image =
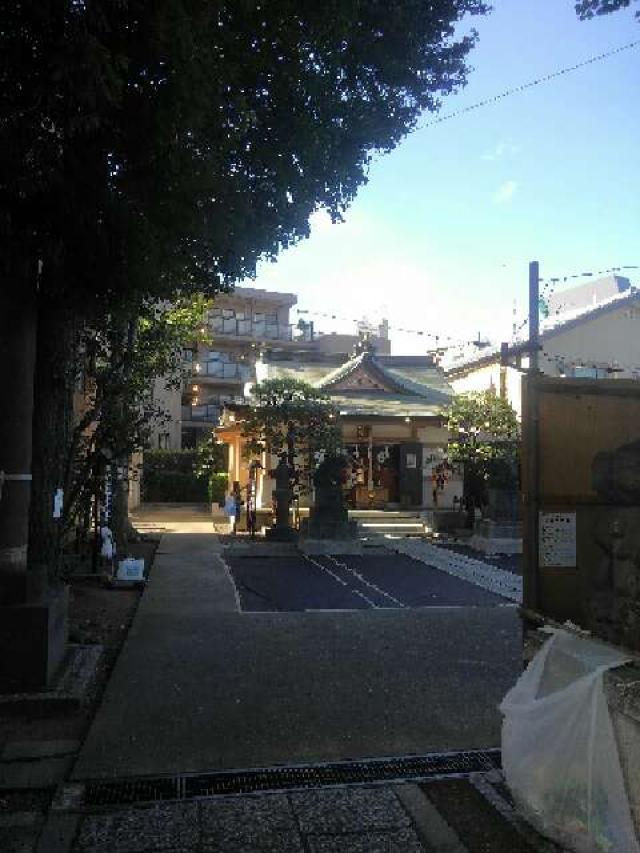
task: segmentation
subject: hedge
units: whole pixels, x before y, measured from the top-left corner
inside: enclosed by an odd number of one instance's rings
[[[209,482],[206,476],[199,477],[195,474],[199,461],[197,451],[188,449],[179,451],[169,450],[149,450],[145,451],[141,483],[141,495],[144,502],[220,503],[224,501],[228,486],[228,477],[226,473],[213,473]]]
[[[208,486],[206,478],[198,478],[195,473],[197,464],[197,452],[192,450],[173,451],[169,450],[148,450],[144,455],[141,489],[142,500],[146,502],[173,502],[206,503],[208,499]]]
[[[209,502],[221,504],[224,502],[228,487],[228,475],[225,473],[213,473],[209,482]]]

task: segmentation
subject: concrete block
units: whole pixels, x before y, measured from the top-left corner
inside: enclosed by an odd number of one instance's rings
[[[302,553],[310,555],[362,555],[363,551],[363,543],[357,540],[335,539],[304,539],[299,541],[299,549]]]
[[[8,828],[15,829],[30,829],[37,830],[44,822],[45,818],[43,814],[38,812],[23,811],[25,812],[15,812],[4,814],[0,812],[0,830],[4,830]]]
[[[42,690],[50,686],[63,660],[66,650],[68,598],[68,589],[63,587],[55,591],[51,591],[45,601],[33,604],[0,606],[0,670],[16,691]]]
[[[61,814],[57,813],[49,816],[37,844],[36,853],[70,853],[80,820],[80,814]],[[97,853],[97,850],[92,852]]]
[[[19,789],[23,790],[47,788],[57,785],[69,771],[74,760],[74,756],[65,756],[37,761],[15,761],[0,764],[0,790]]]
[[[0,850],[4,853],[34,853],[37,840],[37,836],[32,829],[13,828],[0,828]]]
[[[46,740],[44,741],[14,741],[7,743],[4,749],[0,760],[5,761],[11,761],[25,759],[37,759],[62,756],[72,754],[78,752],[80,747],[80,741],[76,740]]]

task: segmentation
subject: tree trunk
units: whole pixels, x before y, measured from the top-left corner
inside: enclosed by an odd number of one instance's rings
[[[115,473],[112,482],[112,512],[111,527],[116,545],[116,555],[125,557],[131,526],[129,520],[128,496],[129,455],[125,453],[118,453],[113,460],[113,469]],[[122,344],[125,354],[122,370],[122,387],[123,391],[131,380],[136,336],[136,321],[130,319],[123,324],[122,333]],[[114,414],[122,426],[123,434],[125,431],[124,423],[128,415],[126,404],[126,396],[124,392],[120,398],[113,400]]]
[[[54,518],[54,497],[58,489],[63,489],[70,446],[73,420],[73,395],[75,368],[75,329],[72,313],[41,298],[39,302],[35,369],[32,462],[32,494],[29,524],[28,568],[37,587],[43,592],[48,583],[59,577],[62,540],[62,518]]]
[[[13,279],[8,274],[0,290],[0,391],[3,401],[0,423],[0,469],[5,476],[0,484],[0,603],[24,602],[28,595],[26,566],[31,486],[31,428],[32,422],[36,316],[35,290],[36,274],[35,265],[28,264],[23,280]]]

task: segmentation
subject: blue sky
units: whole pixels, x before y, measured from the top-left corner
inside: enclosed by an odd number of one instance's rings
[[[539,260],[542,277],[640,263],[640,116],[637,97],[640,90],[640,46],[478,110],[427,128],[431,116],[393,152],[378,158],[343,224],[331,225],[323,215],[314,215],[312,237],[283,253],[276,262],[260,265],[254,286],[297,293],[299,305],[321,330],[353,331],[353,321],[322,319],[318,314],[329,313],[346,318],[390,319],[395,354],[424,353],[433,341],[425,336],[398,332],[399,327],[466,339],[481,333],[496,339],[508,339],[515,299],[520,321],[526,309],[528,261]],[[576,19],[572,0],[494,0],[494,13],[471,22],[479,30],[480,42],[470,57],[471,71],[467,88],[443,101],[441,116],[525,82],[640,38],[640,26],[630,9],[583,23]],[[640,286],[640,271],[628,273],[633,283]]]

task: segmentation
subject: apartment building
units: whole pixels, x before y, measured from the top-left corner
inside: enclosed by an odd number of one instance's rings
[[[184,351],[189,365],[188,378],[181,390],[167,390],[162,378],[156,379],[154,397],[170,417],[153,428],[150,445],[155,448],[174,449],[194,447],[218,424],[223,407],[230,403],[241,404],[245,401],[249,386],[256,382],[256,364],[273,358],[304,360],[311,357],[326,357],[340,362],[351,356],[360,334],[315,334],[313,321],[292,322],[291,311],[297,302],[297,295],[239,286],[233,293],[218,296],[207,317],[207,325],[211,342]],[[384,320],[378,329],[366,330],[376,343],[379,354],[389,354],[388,324]]]

